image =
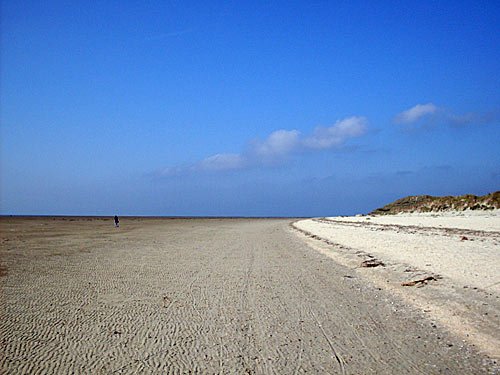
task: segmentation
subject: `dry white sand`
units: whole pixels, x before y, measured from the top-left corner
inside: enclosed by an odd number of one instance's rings
[[[439,213],[404,213],[395,215],[375,216],[331,217],[326,219],[334,220],[356,222],[364,222],[371,219],[373,223],[383,224],[389,224],[409,226],[430,227],[458,228],[463,229],[500,232],[500,210],[481,211],[477,210],[475,211],[468,210],[464,211],[451,211]]]
[[[480,213],[475,212],[430,214],[415,214],[379,216],[333,217],[302,220],[294,224],[296,228],[314,238],[312,242],[325,254],[347,265],[359,267],[363,260],[374,258],[383,262],[386,266],[359,270],[366,276],[412,302],[446,325],[456,333],[473,342],[491,355],[500,356],[499,304],[500,288],[500,214],[497,210]],[[427,283],[417,282],[414,287],[403,286],[405,282],[422,280],[427,277],[437,278]],[[414,288],[427,285],[422,291]]]
[[[454,214],[428,215],[404,215],[353,217],[333,217],[322,220],[314,219],[302,221],[296,224],[301,228],[340,245],[361,250],[387,261],[407,264],[452,280],[462,286],[470,286],[500,292],[500,213],[496,211],[485,215],[471,214],[460,216]]]

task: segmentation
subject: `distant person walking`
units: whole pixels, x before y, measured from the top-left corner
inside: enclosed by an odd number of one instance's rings
[[[115,215],[114,218],[115,227],[119,227],[119,219],[117,215]]]

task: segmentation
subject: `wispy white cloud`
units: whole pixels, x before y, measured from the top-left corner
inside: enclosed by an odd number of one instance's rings
[[[438,124],[442,124],[452,126],[462,126],[486,124],[491,123],[498,120],[498,112],[480,113],[474,112],[470,112],[462,114],[456,114],[449,110],[443,107],[439,107],[432,103],[428,103],[426,104],[418,104],[413,107],[398,114],[394,117],[394,122],[398,124],[402,124],[410,126],[415,125],[419,125],[431,123]],[[424,117],[427,121],[425,122],[421,121]]]
[[[157,177],[180,176],[200,172],[218,172],[235,170],[243,168],[246,164],[248,160],[243,155],[232,153],[220,153],[208,157],[196,163],[191,164],[167,167],[158,170],[152,173],[152,175]]]
[[[216,154],[206,158],[199,162],[195,168],[200,170],[207,171],[225,171],[230,170],[239,169],[245,166],[246,161],[244,157],[240,154],[228,153],[222,153],[220,154]]]
[[[256,141],[252,143],[249,153],[259,159],[264,159],[262,160],[280,158],[288,155],[296,150],[300,144],[300,132],[296,130],[282,130],[273,131],[264,141]]]
[[[438,107],[432,103],[425,104],[418,104],[413,107],[398,114],[395,118],[395,123],[406,124],[410,124],[415,122],[426,116],[435,114],[438,110]]]
[[[330,127],[316,127],[310,136],[304,136],[297,130],[289,130],[281,129],[273,132],[263,140],[255,140],[249,143],[247,149],[240,153],[219,153],[210,156],[196,163],[186,166],[168,167],[159,171],[156,175],[169,176],[201,172],[215,172],[232,171],[254,166],[274,164],[278,162],[282,162],[292,155],[307,151],[313,152],[340,147],[349,139],[359,137],[365,134],[367,130],[367,118],[355,116],[338,121]]]
[[[498,117],[498,112],[480,113],[469,112],[461,115],[447,114],[448,121],[451,125],[458,126],[465,126],[477,124],[477,125],[493,123],[493,122],[498,121],[499,115]]]
[[[171,166],[158,169],[155,171],[151,173],[146,174],[147,176],[154,177],[160,177],[179,176],[184,175],[192,171],[193,166],[189,166],[183,165],[185,166],[178,165],[180,166]]]
[[[367,125],[367,119],[363,117],[353,116],[336,122],[335,124],[329,127],[317,127],[311,136],[304,139],[303,142],[304,147],[310,149],[326,149],[341,145],[343,143],[349,138],[358,137],[366,133]]]

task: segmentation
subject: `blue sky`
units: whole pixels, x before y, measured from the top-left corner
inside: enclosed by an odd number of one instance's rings
[[[38,2],[2,1],[1,40],[1,148],[0,213],[7,214],[315,216],[364,213],[400,197],[417,194],[483,194],[500,189],[500,6],[497,1],[244,1],[231,2],[179,1]]]

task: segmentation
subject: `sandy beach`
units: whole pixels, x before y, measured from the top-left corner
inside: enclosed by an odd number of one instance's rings
[[[337,217],[319,218],[299,221],[293,225],[309,238],[310,244],[324,254],[345,265],[358,269],[367,278],[416,306],[459,336],[496,358],[500,358],[500,321],[498,317],[500,288],[500,214],[498,210],[482,212],[458,212],[377,216]],[[382,264],[376,268],[363,267],[365,261]]]
[[[120,228],[114,228],[112,218],[3,218],[1,222],[1,295],[0,306],[1,372],[8,374],[76,373],[115,374],[145,373],[150,374],[232,374],[236,373],[275,374],[311,373],[324,374],[489,374],[498,372],[495,344],[499,339],[498,227],[434,225],[409,221],[387,222],[385,218],[327,218],[306,220],[278,219],[178,219],[122,218]],[[361,262],[372,259],[384,262],[380,267],[360,267]],[[428,276],[436,278],[411,286],[401,286],[402,282],[422,279]]]

